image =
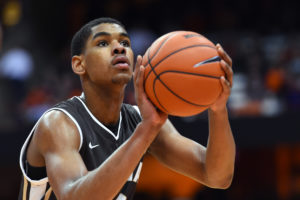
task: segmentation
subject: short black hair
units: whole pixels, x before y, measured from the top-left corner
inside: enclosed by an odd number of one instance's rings
[[[121,26],[121,27],[125,29],[125,26],[119,21],[115,19],[107,17],[103,17],[92,20],[83,26],[82,26],[80,30],[76,32],[72,39],[71,44],[71,54],[72,58],[74,55],[80,55],[84,50],[86,42],[92,31],[91,32],[92,27],[93,27],[100,24],[105,23],[117,24]]]

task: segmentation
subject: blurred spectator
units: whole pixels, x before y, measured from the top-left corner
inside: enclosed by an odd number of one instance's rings
[[[269,69],[266,74],[265,81],[266,88],[271,91],[275,93],[279,94],[281,90],[284,86],[285,82],[285,71],[282,67],[278,66],[278,67],[276,66]]]
[[[282,103],[274,93],[270,92],[266,92],[262,101],[260,105],[261,115],[264,116],[270,117],[274,116],[278,116],[278,115],[283,112],[281,111],[285,108],[284,107]]]
[[[232,88],[232,92],[229,98],[228,104],[229,108],[232,111],[230,112],[233,116],[250,115],[259,115],[259,104],[256,102],[251,100],[249,94],[247,93],[248,85],[249,81],[247,76],[243,73],[236,73],[233,81],[234,83]]]
[[[32,123],[47,109],[57,102],[71,96],[80,94],[81,90],[79,80],[72,72],[70,62],[69,47],[71,36],[86,20],[102,16],[110,16],[118,18],[126,22],[132,41],[132,47],[135,53],[143,55],[152,42],[161,35],[167,32],[182,29],[189,29],[205,35],[213,41],[221,43],[233,59],[233,68],[235,72],[234,83],[228,105],[231,117],[236,124],[232,127],[237,130],[237,144],[246,141],[251,141],[256,144],[268,144],[277,139],[297,141],[299,129],[291,127],[299,121],[297,117],[300,110],[300,32],[297,1],[279,1],[274,3],[269,0],[255,1],[202,1],[200,8],[197,1],[186,2],[176,1],[140,0],[125,1],[117,0],[89,1],[77,0],[49,1],[27,0],[5,0],[0,2],[0,8],[2,27],[0,22],[0,128],[2,152],[16,164],[11,147],[19,151],[16,141],[4,138],[10,135],[14,139],[18,138],[23,142],[23,137],[27,132],[24,127],[31,127]],[[275,198],[265,198],[269,191],[264,189],[257,193],[257,185],[267,179],[253,173],[251,163],[246,166],[237,166],[238,171],[244,169],[242,178],[237,181],[239,187],[231,189],[241,194],[240,198],[231,198],[227,192],[219,191],[213,194],[207,189],[196,194],[195,199],[250,199],[254,195],[246,196],[240,188],[246,188],[257,195],[251,199],[277,199]],[[178,126],[185,123],[194,126],[202,123],[206,126],[202,119],[208,119],[205,112],[200,116],[193,116],[178,120]],[[129,83],[126,89],[125,101],[129,103],[135,103],[133,84]],[[8,177],[3,181],[5,188],[9,188],[8,182],[12,180],[17,170],[8,166],[13,173],[9,174],[9,170],[0,170]],[[261,151],[256,151],[253,160],[262,170],[261,164],[265,159],[257,160],[257,155],[261,155]],[[251,178],[258,177],[262,179],[245,186],[247,174]],[[156,199],[153,195],[140,194],[136,199]],[[258,129],[252,129],[258,122],[269,131],[262,132]],[[3,190],[0,199],[18,199],[15,197],[2,196],[10,190]],[[297,186],[290,186],[283,181],[278,181],[287,189]],[[254,134],[241,133],[241,126]],[[239,127],[238,122],[242,121],[244,116],[248,119]],[[292,169],[299,175],[299,164]],[[243,155],[244,159],[248,161],[250,155]],[[289,155],[282,155],[283,160],[287,159]],[[291,172],[291,177],[296,177],[295,172]],[[266,172],[275,167],[270,165]],[[10,185],[18,186],[18,181]],[[11,48],[22,45],[23,48]],[[283,165],[289,162],[279,161]],[[294,155],[300,155],[298,150]],[[266,158],[273,157],[267,154]],[[16,191],[19,189],[11,187]]]
[[[1,60],[0,65],[0,74],[6,78],[18,81],[24,81],[28,79],[31,74],[33,70],[33,62],[32,57],[30,53],[24,49],[19,47],[16,47],[4,53]]]
[[[286,97],[287,104],[291,110],[295,111],[296,110],[300,110],[300,53],[299,55],[295,55],[295,56],[290,62],[288,66],[287,75],[287,87],[288,85]]]
[[[7,80],[8,85],[7,86],[8,90],[10,91],[7,95],[8,98],[10,95],[10,101],[14,104],[18,104],[23,98],[26,94],[26,87],[25,83],[27,80],[31,75],[34,67],[32,55],[26,50],[22,48],[18,47],[9,50],[3,53],[3,55],[0,61],[0,76]]]
[[[54,102],[53,102],[51,98],[52,98],[50,94],[48,94],[46,90],[45,91],[42,87],[38,87],[30,90],[23,103],[22,107],[24,112],[23,112],[25,116],[25,120],[30,123],[32,123],[39,119],[42,114],[53,105]]]

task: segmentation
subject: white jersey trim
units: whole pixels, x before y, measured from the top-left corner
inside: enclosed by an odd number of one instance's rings
[[[120,117],[118,129],[117,135],[116,135],[103,124],[92,114],[84,102],[79,97],[75,96],[82,104],[88,113],[95,122],[105,130],[111,135],[116,139],[114,140],[118,140],[121,126],[122,118],[121,111],[120,113]]]
[[[54,108],[54,110],[59,110],[65,113],[73,122],[76,126],[79,132],[80,138],[80,145],[78,151],[79,152],[82,146],[83,140],[83,136],[82,131],[80,126],[76,120],[69,112],[64,109],[60,108]]]
[[[32,185],[37,186],[47,184],[48,180],[48,177],[43,178],[39,180],[33,180],[27,176],[23,164],[23,157],[25,153],[25,151],[32,136],[36,128],[40,121],[46,113],[47,113],[54,110],[58,110],[64,113],[65,114],[73,121],[77,128],[79,132],[80,138],[80,145],[78,150],[79,152],[82,146],[83,140],[83,138],[82,131],[79,125],[72,115],[67,111],[65,109],[59,108],[52,108],[48,110],[44,112],[44,113],[39,119],[34,126],[31,131],[24,143],[21,149],[19,160],[19,164],[23,175]]]
[[[136,184],[139,179],[143,164],[144,163],[140,162],[138,167],[137,171],[133,180],[133,182],[136,182]]]
[[[124,194],[120,193],[116,200],[127,200],[127,198]]]
[[[46,188],[47,184],[42,184],[44,185],[32,185],[30,189],[29,196],[29,200],[37,200],[42,198],[46,191]]]
[[[133,108],[137,111],[140,116],[141,116],[140,110],[139,109],[137,105],[133,105]]]

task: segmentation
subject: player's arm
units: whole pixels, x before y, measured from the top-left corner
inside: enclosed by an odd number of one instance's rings
[[[122,188],[144,154],[157,135],[167,118],[166,114],[156,111],[152,105],[141,91],[143,90],[143,71],[139,66],[135,71],[135,81],[137,100],[143,118],[142,122],[138,125],[132,136],[119,148],[100,166],[92,171],[88,171],[78,151],[80,144],[80,137],[77,129],[74,123],[63,113],[59,111],[51,111],[44,116],[37,127],[32,140],[34,147],[44,160],[46,167],[49,180],[55,194],[60,199],[75,200],[86,199],[102,199],[109,200],[114,198]],[[138,58],[138,66],[141,64],[141,57]]]
[[[217,46],[218,52],[223,60],[221,64],[226,74],[226,79],[223,78],[220,80],[223,87],[223,91],[216,103],[209,108],[209,136],[207,146],[207,148],[191,140],[180,135],[174,127],[169,121],[164,125],[156,139],[149,149],[150,153],[163,163],[171,168],[196,180],[210,187],[219,188],[227,188],[231,183],[234,171],[235,149],[235,144],[229,123],[226,105],[227,100],[230,93],[230,87],[232,84],[232,79],[233,73],[231,67],[232,63],[230,58],[222,48],[218,44]]]
[[[79,133],[74,123],[63,113],[59,111],[51,111],[45,115],[39,124],[35,132],[33,140],[39,152],[44,159],[50,184],[55,194],[60,199],[75,200],[86,199],[113,199],[121,189],[126,182],[128,178],[134,170],[141,158],[155,137],[161,127],[156,127],[149,123],[140,123],[134,134],[99,167],[92,171],[88,171],[78,151],[80,143]]]

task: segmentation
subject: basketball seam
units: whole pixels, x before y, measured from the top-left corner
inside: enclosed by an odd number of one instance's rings
[[[160,76],[165,73],[170,72],[185,74],[198,76],[210,78],[216,79],[220,79],[220,77],[216,76],[209,75],[205,74],[201,74],[188,72],[183,71],[171,70],[167,70],[169,71],[164,71],[157,75],[158,76]]]
[[[169,36],[162,42],[157,50],[151,58],[150,59],[149,55],[150,57],[151,47],[148,52],[148,64],[150,64],[151,60],[155,57],[160,50],[161,48],[164,44],[170,37],[174,35],[175,34],[172,34]],[[146,64],[145,68],[147,66]]]
[[[143,67],[147,67],[148,65],[149,63],[149,65],[151,68],[151,69],[153,68],[151,64],[152,59],[155,57],[160,50],[163,45],[174,35],[175,35],[175,31],[174,33],[167,37],[161,44],[157,50],[151,58],[150,57],[151,46],[148,52],[148,56],[147,54],[148,60],[148,64],[145,66]],[[150,72],[151,73],[152,70],[150,70],[146,76],[147,78]]]
[[[156,79],[155,79],[153,83],[153,92],[155,97],[157,101],[161,107],[162,108],[168,113],[168,111],[160,102],[157,96],[155,89]]]
[[[198,47],[207,47],[215,49],[215,48],[209,45],[202,45],[198,44],[200,45],[193,45],[185,47],[182,48],[175,51],[174,51],[163,58],[162,58],[156,65],[152,66],[149,60],[149,64],[151,68],[147,75],[146,76],[144,80],[145,82],[149,76],[149,75],[153,70],[153,72],[157,77],[157,75],[154,69],[162,62],[169,57],[181,51],[189,48]],[[149,56],[149,53],[148,54]]]
[[[161,48],[166,42],[167,41],[174,35],[176,34],[175,32],[169,36],[162,42],[157,50],[151,58],[150,57],[151,46],[150,48],[147,55],[148,59],[148,64],[145,66],[144,67],[148,66],[149,63],[150,68],[151,68],[146,76],[145,80],[144,78],[144,82],[146,85],[146,80],[148,76],[151,72],[152,71],[154,71],[152,66],[151,63],[152,60],[157,54],[160,50]],[[167,112],[168,112],[161,104],[158,99],[154,89],[155,88],[153,84],[154,95],[156,99],[162,108]],[[156,74],[155,71],[154,73]],[[145,88],[145,85],[144,86]]]
[[[174,95],[181,100],[192,105],[199,107],[206,107],[212,104],[203,105],[199,104],[196,104],[185,99],[177,94],[166,85],[159,77],[160,76],[165,72],[163,72],[157,76],[156,77],[154,81],[153,88],[154,93],[157,100],[162,107],[166,110],[162,105],[159,100],[155,92],[154,88],[155,82],[156,84],[157,79],[164,85],[167,90],[168,90]],[[199,74],[199,75],[205,77],[217,79],[219,79],[219,77],[215,77],[207,75],[203,75]],[[187,74],[198,75],[198,74],[186,73]],[[174,71],[169,71],[172,72]]]

